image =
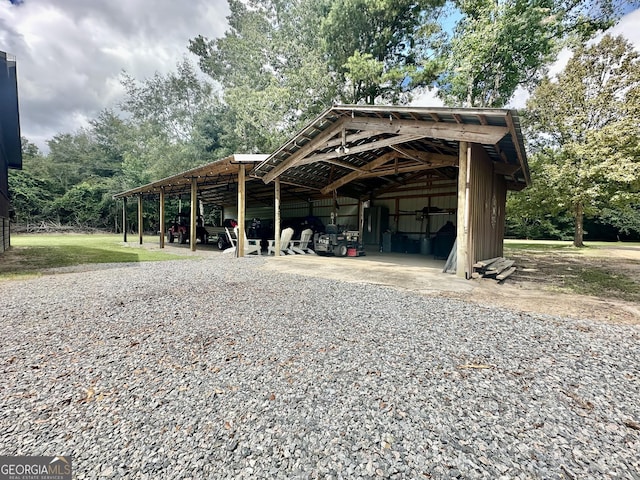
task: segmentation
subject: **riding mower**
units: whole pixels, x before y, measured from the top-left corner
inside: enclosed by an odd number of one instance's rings
[[[340,257],[349,256],[361,256],[366,254],[362,245],[359,241],[359,231],[345,230],[340,232],[338,226],[334,224],[330,224],[326,226],[324,233],[316,233],[314,236],[314,251],[319,255],[332,255]]]

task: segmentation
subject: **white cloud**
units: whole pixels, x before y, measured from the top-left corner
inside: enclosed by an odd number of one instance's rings
[[[189,56],[187,49],[189,39],[201,34],[211,38],[222,36],[227,26],[228,7],[226,0],[192,0],[185,2],[170,0],[111,0],[103,2],[88,0],[25,0],[17,6],[5,0],[0,0],[0,49],[16,56],[22,134],[40,146],[57,133],[70,132],[82,127],[102,109],[115,106],[123,92],[119,79],[121,71],[125,70],[137,79],[147,78],[156,72],[165,73],[174,69],[184,56]]]

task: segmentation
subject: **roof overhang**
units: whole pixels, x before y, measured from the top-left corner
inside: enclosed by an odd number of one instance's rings
[[[116,194],[113,198],[124,198],[141,195],[145,196],[156,195],[163,191],[168,195],[174,195],[189,194],[192,180],[195,180],[201,195],[205,195],[208,202],[221,205],[232,203],[229,198],[236,194],[229,187],[237,182],[237,176],[241,165],[248,166],[250,170],[257,164],[265,160],[269,156],[262,154],[234,154],[227,157],[187,171],[129,190]]]
[[[510,189],[519,190],[531,183],[517,111],[504,109],[460,109],[424,107],[339,105],[328,109],[304,128],[254,169],[253,174],[268,183],[278,178],[282,184],[307,188],[325,195],[340,188],[341,194],[358,198],[364,198],[392,184],[404,184],[429,177],[451,179],[456,177],[459,141],[481,144],[493,164],[495,173],[504,176]]]

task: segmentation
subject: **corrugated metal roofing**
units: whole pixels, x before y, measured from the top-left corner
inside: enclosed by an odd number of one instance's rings
[[[232,205],[237,201],[237,176],[240,163],[251,165],[247,170],[247,193],[251,202],[271,205],[273,201],[273,186],[268,183],[278,176],[281,182],[282,199],[289,201],[306,201],[310,199],[331,196],[336,189],[339,195],[363,199],[379,190],[389,191],[390,187],[437,178],[457,179],[458,144],[462,140],[481,144],[499,172],[507,177],[509,188],[520,189],[529,184],[529,174],[517,111],[501,109],[459,109],[422,107],[338,105],[328,109],[270,155],[233,155],[197,168],[118,194],[113,198],[122,198],[137,195],[157,195],[163,187],[166,195],[190,194],[191,178],[196,179],[200,199],[209,204]]]

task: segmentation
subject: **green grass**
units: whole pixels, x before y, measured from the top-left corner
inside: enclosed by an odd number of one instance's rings
[[[505,239],[504,244],[505,252],[513,251],[514,253],[518,251],[528,250],[544,252],[553,251],[590,255],[602,252],[602,247],[613,247],[617,246],[630,247],[640,247],[640,243],[636,242],[609,242],[591,241],[585,242],[585,246],[580,248],[574,247],[571,241],[549,240],[525,240]]]
[[[636,242],[587,242],[583,248],[575,248],[570,241],[546,241],[504,240],[504,255],[526,263],[531,263],[539,273],[539,282],[553,290],[583,295],[589,295],[604,298],[615,298],[631,301],[640,301],[640,283],[629,268],[639,263],[637,257],[617,257],[611,255],[611,248],[640,251],[640,244]],[[534,272],[528,275],[535,276]]]
[[[11,238],[12,248],[0,255],[0,279],[7,279],[41,275],[45,269],[85,264],[141,262],[193,258],[129,246],[122,244],[122,236],[106,234],[33,234],[17,235],[13,234]]]
[[[603,269],[590,267],[585,267],[576,272],[576,275],[566,276],[564,280],[564,287],[575,293],[597,296],[608,296],[632,301],[636,301],[640,300],[640,284],[636,283],[630,277],[623,274],[610,272]]]

